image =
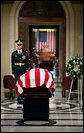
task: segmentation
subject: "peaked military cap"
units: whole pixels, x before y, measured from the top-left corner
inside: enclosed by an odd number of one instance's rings
[[[20,40],[16,40],[17,45],[21,44],[19,45],[22,45],[24,42],[25,41],[18,39]]]

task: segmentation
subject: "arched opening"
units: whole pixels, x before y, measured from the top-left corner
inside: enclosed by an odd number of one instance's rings
[[[59,73],[59,74],[62,79],[65,74],[65,66],[66,54],[65,49],[66,51],[66,40],[65,36],[66,38],[65,32],[63,32],[63,30],[66,31],[65,29],[66,27],[66,18],[65,13],[60,3],[59,2],[51,1],[53,2],[49,1],[44,1],[46,2],[41,1],[37,2],[36,1],[32,1],[30,2],[26,2],[22,7],[19,13],[19,38],[21,38],[25,40],[26,44],[25,48],[28,49],[29,49],[30,57],[31,59],[32,57],[32,55],[31,55],[33,47],[32,45],[32,41],[30,37],[30,35],[27,37],[28,31],[29,31],[29,35],[30,34],[32,33],[29,30],[30,25],[31,26],[33,27],[37,26],[38,28],[42,27],[46,29],[48,27],[52,28],[51,27],[55,28],[57,32],[56,33],[56,44],[55,42],[56,48],[56,57],[59,62],[58,63],[56,67],[57,70],[57,68],[59,69],[55,72]],[[60,28],[56,28],[56,26],[58,27]],[[32,26],[33,25],[35,26]]]
[[[62,53],[66,53],[64,52],[67,51],[65,56],[64,54],[63,56],[64,59],[65,57],[64,61],[65,59],[65,63],[74,53],[74,15],[73,10],[71,6],[70,2],[62,1],[57,2],[60,3],[61,7],[62,6],[65,13],[66,19],[66,23],[65,20],[62,24],[61,21],[59,22],[60,30],[60,34],[61,38],[62,36],[61,32],[62,34],[64,30],[65,36],[63,40],[59,40],[61,45],[61,41],[64,41],[62,42],[66,43],[65,51]],[[10,20],[10,29],[13,29],[11,30],[10,31],[10,51],[13,51],[15,49],[14,46],[14,42],[18,37],[19,36],[18,33],[19,30],[18,19],[20,11],[24,5],[25,4],[25,0],[24,2],[18,2],[20,1],[16,2],[15,2],[11,11]],[[56,23],[57,20],[56,20],[51,17],[50,19],[48,18],[47,17],[47,21],[50,22],[53,20],[53,24],[56,25],[58,24],[58,22]],[[29,19],[29,23],[32,23],[33,21],[33,19]],[[62,72],[65,74],[65,65],[64,68]],[[39,17],[38,20],[34,22],[34,24],[38,23],[36,22],[39,21]],[[42,19],[40,23],[43,23],[43,21]],[[44,24],[49,25],[49,23],[46,23]],[[40,13],[44,11],[42,9]],[[72,20],[71,22],[70,24],[70,20]],[[46,15],[48,15],[47,12]],[[10,71],[11,73],[11,68]],[[42,7],[42,4],[41,5]],[[26,23],[26,20],[25,21]]]

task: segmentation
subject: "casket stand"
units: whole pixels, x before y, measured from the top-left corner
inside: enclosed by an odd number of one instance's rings
[[[29,88],[23,88],[23,93],[22,95],[24,100],[23,105],[23,119],[26,120],[49,120],[49,97],[51,97],[51,93],[49,89],[45,87],[47,86],[43,85],[39,87]]]

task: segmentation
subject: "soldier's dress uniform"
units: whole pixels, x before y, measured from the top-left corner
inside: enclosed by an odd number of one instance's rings
[[[18,50],[17,50],[13,52],[12,55],[12,74],[14,74],[16,80],[23,74],[28,71],[28,53],[26,51],[22,50],[22,53],[18,53]]]
[[[13,52],[12,53],[11,59],[12,69],[12,74],[14,74],[15,80],[16,83],[18,79],[22,74],[23,74],[28,71],[28,55],[27,51],[26,51],[22,49],[19,51],[23,51],[20,53],[18,53],[18,50],[17,50]],[[18,97],[17,102],[18,103],[23,103],[23,98],[22,97]],[[23,42],[22,42],[18,40],[17,43],[17,46],[19,44],[23,44]],[[19,43],[18,42],[19,41]]]

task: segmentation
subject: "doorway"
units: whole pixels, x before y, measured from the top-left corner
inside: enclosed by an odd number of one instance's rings
[[[31,60],[32,58],[33,60],[31,67],[36,67],[43,68],[48,70],[52,73],[54,78],[56,77],[54,76],[59,76],[59,65],[57,61],[59,60],[59,26],[47,25],[49,26],[39,25],[40,26],[36,25],[33,25],[29,26],[29,45],[30,43],[29,47],[30,55],[29,55]],[[36,58],[36,62],[34,63],[35,58]]]

